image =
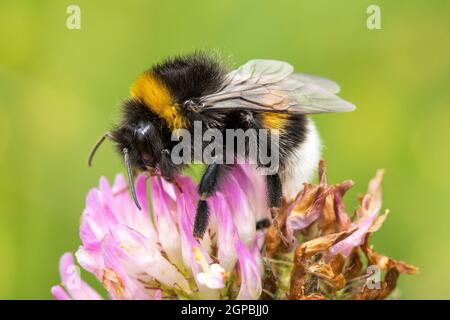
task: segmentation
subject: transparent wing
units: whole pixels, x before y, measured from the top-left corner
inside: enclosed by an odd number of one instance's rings
[[[239,68],[229,73],[224,86],[220,92],[199,99],[202,106],[201,111],[216,110],[238,108],[276,112],[290,112],[302,114],[308,114],[338,112],[346,112],[354,110],[355,106],[335,95],[340,89],[338,85],[332,81],[324,78],[303,74],[293,74],[292,66],[284,62],[269,60],[252,60]]]
[[[311,75],[303,73],[296,73],[291,75],[291,77],[299,81],[306,83],[311,83],[316,85],[330,92],[331,93],[336,94],[340,92],[340,86],[335,82],[329,79],[324,78],[322,77]]]
[[[293,67],[289,64],[285,62],[272,60],[262,60],[254,59],[256,60],[251,60],[237,69],[231,72],[227,76],[227,86],[224,88],[231,88],[244,83],[247,85],[265,84],[274,83],[282,80],[293,73]]]

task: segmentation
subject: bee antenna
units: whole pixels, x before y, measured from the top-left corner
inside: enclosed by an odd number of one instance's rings
[[[138,209],[141,210],[141,207],[137,198],[135,189],[133,175],[129,159],[128,149],[126,148],[123,149],[123,150],[125,166],[126,166],[127,173],[129,184],[131,194],[136,206],[137,206]]]
[[[107,132],[102,135],[102,136],[95,144],[91,150],[88,159],[88,164],[89,168],[92,164],[92,162],[94,155],[95,155],[97,150],[100,146],[107,138],[112,140],[113,139],[110,133],[108,132]]]

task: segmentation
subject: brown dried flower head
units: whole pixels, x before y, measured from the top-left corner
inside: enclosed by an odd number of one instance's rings
[[[369,184],[367,193],[360,197],[360,205],[351,217],[347,212],[343,200],[344,195],[353,185],[353,181],[346,181],[337,185],[329,185],[327,181],[324,161],[321,161],[319,167],[319,181],[318,185],[306,184],[293,203],[284,203],[277,219],[283,235],[279,234],[274,226],[269,227],[265,240],[265,275],[262,299],[291,299],[298,300],[349,299],[366,300],[387,298],[396,287],[397,280],[400,274],[412,275],[419,271],[416,267],[376,253],[369,243],[370,235],[380,229],[389,212],[379,215],[382,203],[381,194],[381,183],[384,172],[379,170]]]

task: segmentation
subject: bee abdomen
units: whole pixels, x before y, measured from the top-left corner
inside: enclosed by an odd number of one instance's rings
[[[315,125],[311,119],[305,117],[305,122],[303,138],[297,145],[286,146],[287,151],[284,160],[283,158],[284,164],[280,173],[283,189],[283,197],[288,201],[293,200],[301,189],[304,183],[309,183],[312,179],[321,157],[321,141]],[[293,127],[287,131],[291,131],[292,134],[296,134]],[[287,142],[288,144],[292,142]]]

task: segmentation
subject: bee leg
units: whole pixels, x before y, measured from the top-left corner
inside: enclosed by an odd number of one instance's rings
[[[209,210],[207,202],[207,198],[213,195],[216,191],[218,186],[221,179],[229,170],[229,166],[213,163],[208,165],[201,179],[198,189],[199,194],[200,198],[197,208],[194,225],[194,229],[193,234],[195,238],[199,239],[203,238],[205,232],[208,224],[209,214]]]
[[[279,210],[281,206],[282,194],[282,188],[280,176],[277,173],[272,175],[267,175],[268,197],[268,203],[272,217],[273,225],[278,235],[283,242],[287,244],[287,239],[283,234],[281,230],[279,225],[278,218]]]
[[[275,174],[271,175],[267,175],[268,196],[269,208],[281,208],[282,190],[281,180],[278,174]]]
[[[177,168],[173,163],[170,156],[170,152],[168,149],[164,149],[161,151],[161,155],[160,168],[161,174],[166,181],[173,182],[177,173]]]

